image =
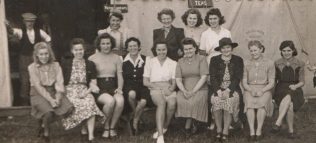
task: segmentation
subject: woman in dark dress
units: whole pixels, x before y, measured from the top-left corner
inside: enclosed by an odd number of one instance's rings
[[[183,28],[177,28],[172,25],[173,22],[175,18],[175,15],[172,9],[165,8],[158,13],[158,20],[162,23],[163,27],[158,29],[154,29],[153,34],[153,43],[161,42],[165,42],[167,43],[168,51],[167,56],[173,60],[177,61],[177,60],[183,56],[183,52],[181,49],[181,40],[185,37]]]
[[[127,39],[125,43],[125,46],[128,52],[128,54],[124,56],[123,61],[123,74],[124,82],[123,93],[125,98],[128,102],[131,108],[132,108],[133,118],[131,121],[131,127],[133,135],[137,135],[138,133],[138,122],[148,101],[150,100],[150,92],[148,88],[144,86],[143,82],[143,78],[144,68],[146,61],[146,56],[140,54],[140,49],[141,51],[140,44],[141,46],[140,40],[134,37],[130,37],[132,38]]]
[[[219,42],[219,46],[215,48],[216,51],[220,51],[221,55],[216,56],[212,57],[209,68],[210,74],[211,91],[212,95],[211,96],[212,112],[215,118],[215,122],[217,129],[216,141],[227,141],[228,131],[232,121],[234,118],[234,121],[238,121],[239,106],[239,102],[242,98],[241,89],[239,85],[243,75],[243,59],[240,57],[232,54],[233,49],[239,45],[237,43],[233,43],[230,38],[222,38]]]
[[[276,132],[280,131],[280,130],[284,116],[287,120],[288,127],[289,129],[289,133],[288,138],[295,138],[296,136],[294,133],[293,125],[294,123],[294,112],[298,111],[300,107],[304,104],[304,98],[302,88],[304,84],[304,63],[296,58],[297,51],[294,45],[293,41],[283,41],[280,46],[279,50],[280,48],[282,58],[275,62],[276,70],[276,83],[275,92],[273,97],[276,103],[279,107],[279,113],[278,118],[276,122],[272,127],[272,132]]]

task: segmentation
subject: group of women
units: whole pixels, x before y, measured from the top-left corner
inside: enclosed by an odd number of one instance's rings
[[[224,142],[228,140],[229,130],[231,123],[240,121],[243,113],[246,113],[250,129],[249,141],[262,140],[262,128],[265,117],[272,115],[273,107],[271,91],[275,86],[274,99],[279,108],[279,116],[272,128],[273,133],[280,131],[283,119],[287,119],[290,139],[295,137],[293,126],[294,114],[301,107],[304,102],[302,87],[304,83],[304,63],[296,58],[297,52],[292,41],[282,41],[280,48],[282,58],[274,62],[263,56],[265,48],[259,40],[249,41],[248,48],[252,59],[244,60],[240,57],[233,54],[233,49],[239,46],[232,41],[230,32],[221,26],[225,21],[219,9],[213,8],[208,11],[204,20],[209,28],[203,32],[199,27],[203,22],[200,12],[194,8],[189,10],[181,17],[186,25],[185,29],[173,27],[172,23],[175,18],[174,12],[170,9],[164,9],[158,13],[158,20],[163,24],[163,28],[153,30],[153,45],[152,52],[155,57],[147,57],[140,54],[141,46],[140,40],[134,37],[128,37],[122,44],[124,33],[118,32],[120,28],[115,22],[112,27],[116,27],[117,37],[112,36],[110,32],[99,32],[94,44],[98,51],[87,59],[84,58],[85,44],[81,38],[75,38],[70,43],[70,48],[74,58],[63,60],[59,65],[54,59],[54,55],[49,45],[44,42],[37,43],[34,47],[34,62],[28,68],[30,74],[32,115],[40,120],[40,133],[49,141],[49,127],[54,115],[63,115],[62,122],[65,129],[70,129],[82,123],[81,135],[87,135],[89,141],[93,141],[94,133],[95,116],[99,116],[104,125],[102,137],[107,138],[118,136],[116,125],[123,111],[125,105],[130,107],[132,115],[131,128],[135,135],[139,133],[138,124],[141,115],[145,107],[151,103],[156,104],[156,123],[157,131],[153,134],[153,138],[157,139],[157,143],[164,143],[164,136],[173,117],[185,118],[185,134],[192,134],[196,132],[196,122],[207,122],[213,118],[216,126],[215,140]],[[119,22],[124,18],[119,14],[112,14],[109,21]],[[209,117],[210,111],[213,117]],[[240,88],[241,83],[244,91]]]

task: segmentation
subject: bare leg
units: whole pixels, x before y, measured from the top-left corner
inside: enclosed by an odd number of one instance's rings
[[[129,90],[128,97],[128,101],[133,111],[133,113],[135,113],[136,105],[136,92],[132,90],[130,92]]]
[[[185,124],[185,129],[190,129],[192,125],[192,119],[191,118],[187,118]]]
[[[133,121],[133,126],[136,130],[138,127],[138,123],[141,116],[143,112],[147,102],[145,101],[147,100],[141,99],[138,103],[136,107],[134,116]]]
[[[224,123],[223,134],[228,135],[228,131],[232,121],[232,116],[229,112],[224,110]]]
[[[167,100],[167,116],[164,123],[164,128],[167,129],[171,121],[171,120],[174,116],[174,115],[176,108],[176,98],[174,97],[169,97]],[[175,94],[174,92],[173,94]]]
[[[255,135],[255,131],[254,127],[255,121],[255,113],[254,109],[251,108],[247,109],[247,113],[246,111],[249,126],[250,130],[250,135],[252,135],[250,136]]]
[[[216,126],[217,128],[217,133],[222,133],[223,129],[222,128],[222,122],[223,114],[223,110],[217,110],[213,112],[214,117]]]
[[[116,124],[120,117],[122,113],[124,106],[124,99],[122,95],[120,94],[116,94],[113,96],[115,100],[116,105],[115,103],[115,106],[112,119],[111,122],[111,126],[109,127],[113,129],[114,127],[115,129]]]
[[[293,125],[294,123],[294,113],[293,108],[293,104],[291,101],[290,106],[287,112],[287,119],[286,117],[289,130],[289,133],[293,133],[294,131]]]
[[[262,127],[266,116],[266,112],[264,108],[259,108],[257,112],[257,126],[256,135],[260,135],[258,136],[262,135]]]
[[[290,95],[286,95],[288,96],[285,96],[282,100],[280,104],[279,111],[279,115],[277,120],[275,124],[278,126],[281,126],[283,118],[284,118],[287,112],[291,102],[291,98]]]
[[[154,103],[157,107],[156,112],[156,124],[158,132],[158,136],[164,135],[163,134],[163,125],[165,118],[166,102],[165,97],[162,97],[165,95],[159,94],[153,94],[155,95],[151,95],[151,97]]]
[[[103,112],[107,118],[106,119],[104,126],[104,127],[107,131],[110,127],[110,123],[112,116],[115,104],[115,100],[114,99],[111,95],[107,94],[103,94],[101,95],[100,95],[98,99],[98,103],[100,103],[104,105],[102,109]],[[109,135],[107,135],[103,134],[104,137]]]
[[[88,138],[90,140],[94,139],[94,132],[95,120],[95,116],[94,115],[92,116],[87,120],[87,124],[88,134],[89,135]]]

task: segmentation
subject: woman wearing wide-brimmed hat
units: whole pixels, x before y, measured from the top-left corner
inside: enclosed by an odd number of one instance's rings
[[[232,54],[233,49],[239,45],[237,43],[233,43],[230,38],[222,38],[219,42],[219,46],[214,49],[222,54],[217,56],[212,57],[209,68],[210,75],[211,89],[211,97],[212,111],[214,115],[217,129],[216,141],[227,141],[228,131],[230,125],[232,121],[232,116],[235,121],[239,120],[238,119],[239,105],[239,99],[241,95],[241,89],[239,85],[243,75],[243,59],[240,57]]]

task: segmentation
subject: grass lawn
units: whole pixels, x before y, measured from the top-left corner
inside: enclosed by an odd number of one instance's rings
[[[281,132],[277,134],[271,134],[269,131],[272,123],[276,118],[276,114],[271,118],[267,118],[264,125],[264,139],[259,142],[266,143],[316,143],[316,101],[310,101],[309,103],[304,105],[300,111],[296,114],[295,121],[295,129],[300,137],[299,139],[295,139],[293,140],[287,139],[287,127],[283,125]],[[44,141],[37,137],[37,132],[38,124],[36,120],[30,116],[23,116],[19,117],[15,117],[12,119],[0,118],[0,143],[40,143]],[[102,139],[101,135],[103,131],[102,126],[98,121],[97,123],[95,133],[95,142],[118,143],[155,143],[155,140],[151,139],[152,134],[155,130],[154,111],[149,111],[144,114],[142,128],[144,131],[138,136],[130,136],[127,131],[123,122],[121,122],[118,126],[119,137],[111,139]],[[184,121],[180,119],[174,119],[169,129],[165,136],[165,143],[210,143],[215,141],[213,136],[215,132],[207,130],[201,130],[195,135],[190,137],[186,137],[183,132]],[[80,128],[75,128],[68,131],[64,131],[59,121],[51,125],[51,143],[76,143],[85,142],[80,135]],[[243,130],[235,131],[231,131],[229,138],[229,142],[234,143],[241,143],[248,142],[247,138],[249,133],[247,125]]]

